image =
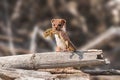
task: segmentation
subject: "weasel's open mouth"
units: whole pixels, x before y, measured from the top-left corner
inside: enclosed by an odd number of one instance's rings
[[[62,30],[60,28],[56,28],[57,32],[58,31]]]

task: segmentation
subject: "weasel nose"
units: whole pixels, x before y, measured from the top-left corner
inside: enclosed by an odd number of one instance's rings
[[[53,26],[56,28],[57,28],[57,26]]]
[[[59,26],[54,26],[55,29],[59,28],[57,27]]]

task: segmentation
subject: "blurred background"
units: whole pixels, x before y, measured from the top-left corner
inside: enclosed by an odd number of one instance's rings
[[[47,38],[46,40],[43,36],[43,33],[46,29],[51,28],[51,19],[56,18],[62,18],[66,20],[67,24],[67,28],[68,34],[71,40],[77,48],[78,50],[97,49],[102,49],[104,52],[105,57],[109,58],[112,64],[108,67],[111,68],[120,69],[120,0],[0,0],[0,56],[16,55],[34,53],[46,52],[50,51],[54,51],[56,45],[54,39]]]

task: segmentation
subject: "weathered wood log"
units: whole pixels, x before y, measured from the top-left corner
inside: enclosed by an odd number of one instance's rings
[[[54,77],[51,73],[47,72],[41,72],[32,70],[28,70],[16,69],[0,69],[0,76],[1,80],[53,80],[54,78]]]
[[[8,68],[10,69],[0,69],[0,80],[90,80],[89,75],[85,73],[82,73],[82,72],[78,74],[52,74],[48,72],[43,72],[31,70],[26,70],[18,69],[14,69]]]
[[[40,69],[37,71],[49,72],[53,74],[77,74],[75,73],[79,74],[77,73],[82,73],[82,71],[75,69],[72,67],[68,67],[66,68],[58,68],[46,69]]]
[[[79,73],[77,74],[55,74],[54,76],[58,77],[56,78],[54,79],[61,80],[91,80],[89,75],[84,73]]]
[[[68,52],[50,52],[31,54],[22,55],[8,56],[4,57],[0,57],[0,67],[16,68],[32,69],[48,68],[55,68],[70,67],[77,67],[88,66],[101,65],[106,63],[107,62],[103,59],[102,58],[102,51],[100,50],[89,50],[87,51]]]
[[[103,70],[99,69],[101,70],[82,70],[83,72],[93,75],[120,75],[120,70],[112,69],[107,69]]]
[[[120,75],[106,75],[108,76],[104,75],[93,75],[89,77],[91,78],[89,79],[94,80],[120,80]]]

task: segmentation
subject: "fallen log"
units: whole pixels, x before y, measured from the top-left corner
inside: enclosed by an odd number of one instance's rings
[[[94,75],[90,76],[90,79],[93,80],[120,80],[120,75]]]
[[[100,50],[88,50],[86,51],[67,52],[49,52],[41,53],[21,55],[16,55],[12,56],[0,57],[0,67],[16,68],[32,69],[39,69],[52,68],[56,68],[71,67],[78,67],[89,66],[87,67],[97,65],[107,64],[106,63],[105,59],[103,59],[102,54],[103,52]]]
[[[52,74],[49,72],[42,72],[33,70],[29,70],[17,69],[13,69],[9,68],[5,69],[1,68],[3,69],[0,69],[0,80],[90,80],[90,76],[87,74],[82,72],[78,74]]]
[[[99,70],[82,70],[83,72],[93,75],[120,75],[120,70],[112,69],[103,69],[105,70],[101,69]]]
[[[72,67],[69,67],[65,68],[58,68],[46,69],[38,69],[38,71],[45,72],[49,72],[53,74],[74,74],[78,73],[76,74],[80,73],[84,73],[82,71],[75,69]]]
[[[54,77],[51,73],[47,72],[41,72],[32,70],[28,70],[16,69],[12,69],[8,68],[10,69],[0,69],[0,79],[3,80],[53,80],[54,78]]]

